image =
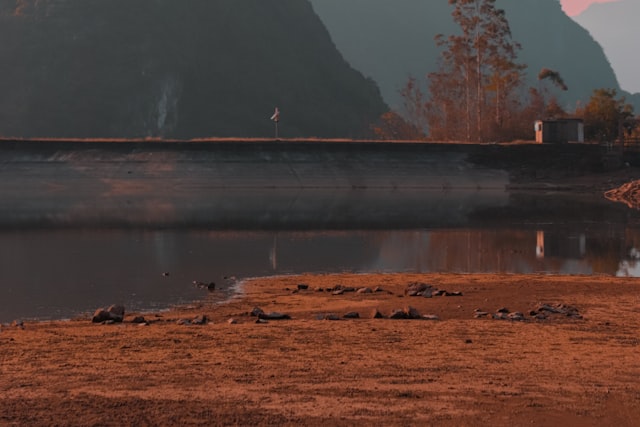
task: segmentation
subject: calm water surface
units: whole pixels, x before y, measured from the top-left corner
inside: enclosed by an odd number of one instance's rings
[[[249,277],[310,272],[480,272],[592,274],[640,276],[640,253],[635,248],[640,246],[640,230],[621,225],[593,224],[571,227],[550,225],[534,227],[387,230],[245,231],[111,229],[107,230],[43,229],[0,232],[0,323],[19,318],[69,318],[90,312],[100,306],[121,302],[130,310],[164,309],[172,305],[200,300],[223,301],[234,292],[234,281]],[[218,283],[218,289],[213,294],[192,285],[193,280]]]

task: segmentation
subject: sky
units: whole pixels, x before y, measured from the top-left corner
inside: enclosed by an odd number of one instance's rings
[[[579,14],[588,8],[591,4],[596,3],[604,3],[617,1],[619,0],[561,0],[562,5],[565,12],[570,16],[575,16]]]

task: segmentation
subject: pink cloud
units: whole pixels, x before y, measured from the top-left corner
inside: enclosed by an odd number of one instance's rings
[[[591,4],[596,3],[605,3],[619,1],[617,0],[561,0],[562,6],[564,11],[570,16],[574,16],[578,15],[588,8]]]

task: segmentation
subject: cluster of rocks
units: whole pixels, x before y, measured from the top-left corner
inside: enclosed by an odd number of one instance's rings
[[[563,304],[557,304],[553,305],[549,304],[540,304],[528,313],[530,317],[529,319],[524,313],[516,311],[511,311],[505,307],[499,308],[494,314],[477,308],[474,313],[474,318],[486,318],[500,320],[522,321],[533,320],[546,320],[553,316],[560,317],[565,317],[573,319],[583,319],[576,307]]]
[[[105,323],[103,324],[119,323],[123,322],[125,313],[125,307],[121,305],[112,305],[107,308],[100,308],[95,311],[91,321],[94,323]]]
[[[430,298],[438,296],[445,296],[452,297],[463,296],[462,292],[457,291],[451,292],[435,288],[434,286],[429,284],[418,282],[408,284],[404,292],[404,296],[415,297],[419,297]]]
[[[11,327],[18,328],[24,330],[24,324],[23,320],[19,319],[17,319],[10,323],[12,324],[0,324],[0,332],[2,332],[4,326],[5,327]]]
[[[177,323],[179,325],[205,325],[209,323],[209,318],[205,315],[200,315],[196,316],[192,319],[185,319],[183,318],[178,320]]]
[[[92,322],[95,323],[108,324],[121,323],[124,321],[125,313],[125,307],[121,305],[112,305],[107,308],[101,308],[97,309],[92,317]],[[135,324],[148,325],[148,323],[143,316],[135,316],[130,322]]]
[[[290,320],[291,316],[287,314],[276,312],[270,312],[268,313],[258,307],[254,307],[254,309],[250,312],[250,316],[257,317],[256,323],[265,323],[270,320]]]
[[[554,316],[571,318],[572,319],[582,319],[583,317],[579,312],[579,311],[576,307],[560,303],[555,305],[547,304],[540,304],[533,310],[531,310],[529,314],[538,320],[545,320],[550,317]]]
[[[386,291],[379,286],[375,287],[358,287],[346,286],[338,284],[338,285],[331,287],[324,288],[322,287],[318,287],[314,288],[314,292],[327,292],[333,295],[342,295],[346,293],[371,294],[383,292],[392,293],[387,291]],[[296,289],[293,290],[293,293],[297,293],[301,291],[309,290],[309,285],[305,284],[298,284]],[[288,287],[286,290],[290,290]]]
[[[192,282],[195,287],[202,289],[206,289],[209,291],[214,291],[216,287],[216,286],[215,282],[205,282],[193,280],[195,281]]]
[[[402,309],[397,309],[392,311],[388,317],[383,314],[377,309],[374,309],[369,318],[378,319],[382,319],[386,318],[391,319],[420,320],[439,320],[438,316],[432,314],[426,315],[421,314],[418,310],[410,306],[408,306]],[[332,320],[353,319],[357,319],[361,317],[358,312],[348,312],[341,317],[335,314],[320,314],[315,317],[319,320]]]
[[[497,309],[495,313],[491,313],[480,309],[476,309],[474,313],[474,318],[486,318],[500,320],[523,321],[527,320],[522,312],[516,311],[512,312],[505,307],[501,308]]]

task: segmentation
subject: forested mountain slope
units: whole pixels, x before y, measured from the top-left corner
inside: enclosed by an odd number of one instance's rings
[[[386,107],[375,84],[349,66],[334,46],[327,31],[307,0],[0,0],[0,135],[27,137],[138,137],[155,136],[184,138],[218,136],[273,136],[274,128],[269,119],[276,105],[282,110],[281,136],[361,137]]]

